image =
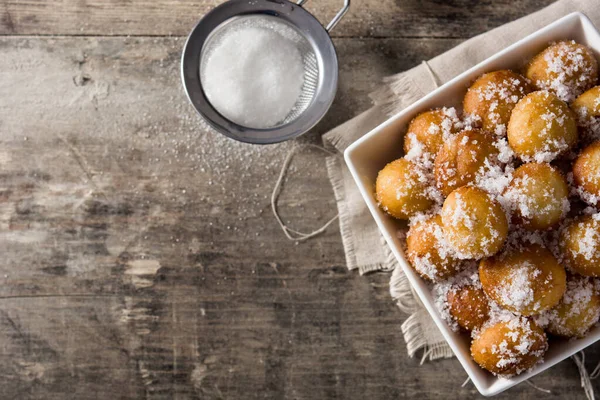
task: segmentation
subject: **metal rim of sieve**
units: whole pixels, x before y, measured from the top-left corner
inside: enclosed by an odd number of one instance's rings
[[[191,31],[183,50],[181,71],[183,84],[189,100],[201,116],[217,131],[235,140],[256,144],[268,144],[282,142],[306,133],[319,122],[329,109],[334,99],[337,90],[338,72],[338,62],[334,46],[328,32],[331,31],[349,9],[350,0],[344,0],[344,6],[325,27],[309,12],[302,7],[306,0],[301,0],[295,3],[285,0],[229,0],[206,14]],[[291,121],[272,128],[262,129],[248,128],[230,121],[217,112],[207,99],[202,87],[200,72],[202,49],[212,33],[222,25],[234,17],[261,15],[275,17],[292,26],[303,36],[312,47],[317,60],[319,73],[318,82],[311,102],[301,114]]]

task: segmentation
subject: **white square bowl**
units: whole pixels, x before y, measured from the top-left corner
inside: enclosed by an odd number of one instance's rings
[[[496,377],[481,368],[472,360],[469,349],[470,343],[466,335],[453,332],[439,314],[435,306],[428,284],[419,277],[411,267],[406,259],[396,232],[402,224],[386,214],[378,207],[373,190],[378,171],[389,162],[402,156],[402,146],[405,130],[411,119],[419,113],[435,107],[452,106],[461,109],[462,100],[467,89],[474,80],[484,73],[502,69],[518,69],[550,43],[557,40],[572,39],[591,48],[600,60],[600,34],[588,18],[580,13],[572,13],[562,18],[517,42],[461,74],[394,116],[352,144],[344,153],[345,160],[354,179],[379,228],[419,297],[480,393],[486,396],[495,395],[547,369],[592,344],[600,339],[600,326],[596,325],[584,338],[573,340],[551,339],[550,346],[543,362],[530,371],[509,379]]]

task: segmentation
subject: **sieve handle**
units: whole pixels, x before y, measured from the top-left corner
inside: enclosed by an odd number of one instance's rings
[[[344,0],[344,4],[343,6],[334,17],[327,25],[325,29],[328,33],[329,32],[335,27],[347,12],[349,10],[350,6],[350,1],[352,0]],[[302,6],[308,0],[298,0],[296,4],[299,6]]]

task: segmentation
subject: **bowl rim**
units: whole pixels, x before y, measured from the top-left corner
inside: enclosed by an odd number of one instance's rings
[[[511,378],[503,378],[495,377],[494,382],[502,381],[501,385],[486,384],[482,379],[478,378],[469,355],[465,356],[455,340],[451,336],[450,329],[444,320],[440,317],[434,304],[425,297],[425,293],[419,286],[420,279],[410,266],[385,225],[380,211],[372,196],[372,188],[367,188],[362,181],[360,172],[354,162],[353,158],[359,151],[362,145],[366,143],[398,120],[411,116],[424,105],[444,94],[455,85],[467,80],[471,82],[474,74],[482,74],[486,68],[508,54],[517,51],[526,44],[530,43],[560,27],[576,22],[580,22],[579,28],[582,32],[587,27],[593,33],[600,46],[600,33],[587,16],[580,12],[574,12],[564,16],[542,28],[528,35],[463,72],[391,117],[351,144],[344,152],[344,160],[368,207],[380,231],[420,300],[423,305],[427,310],[457,358],[480,393],[485,396],[494,396],[542,372],[582,350],[600,339],[600,331],[578,340],[577,345],[563,357],[537,365],[533,370]],[[477,366],[478,370],[484,371]]]

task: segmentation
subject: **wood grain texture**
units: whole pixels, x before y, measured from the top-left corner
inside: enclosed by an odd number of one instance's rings
[[[179,86],[178,64],[182,38],[17,38],[0,38],[0,253],[0,398],[5,399],[196,399],[447,398],[478,397],[472,385],[459,386],[467,376],[455,359],[419,365],[419,360],[407,358],[399,329],[403,316],[389,300],[387,273],[362,277],[346,270],[338,229],[334,227],[311,241],[296,244],[286,240],[270,214],[268,196],[289,143],[265,147],[249,146],[230,141],[208,130],[189,107]],[[321,133],[369,106],[367,94],[381,77],[412,66],[457,44],[455,40],[419,39],[336,39],[341,68],[340,91],[330,116],[302,141],[316,141]],[[311,229],[336,212],[321,153],[306,150],[295,159],[282,194],[282,215],[296,228]],[[535,379],[535,383],[552,391],[557,398],[584,398],[574,365],[568,360]],[[498,398],[526,399],[539,394],[530,387],[523,384]],[[598,346],[586,351],[590,365],[600,358]]]
[[[269,211],[269,194],[290,143],[258,148],[230,141],[208,129],[187,103],[179,82],[179,58],[183,41],[183,37],[198,19],[221,0],[190,1],[60,0],[0,1],[0,36],[0,74],[0,363],[0,399],[367,399],[479,397],[472,385],[460,386],[467,376],[455,359],[419,365],[419,360],[408,359],[399,329],[404,317],[389,300],[387,273],[364,276],[347,271],[337,227],[305,243],[287,242]],[[370,106],[367,95],[383,77],[411,67],[458,44],[461,40],[543,7],[552,0],[506,1],[354,0],[353,9],[333,32],[340,62],[340,88],[331,112],[302,142],[318,142],[320,135]],[[281,213],[286,222],[301,230],[313,230],[336,212],[321,153],[309,149],[295,157],[281,195]],[[576,369],[569,360],[536,377],[535,384],[551,390],[553,398],[584,399]],[[324,21],[338,9],[338,0],[313,0],[307,7]],[[523,384],[498,398],[528,399],[541,393]],[[598,345],[586,351],[589,366],[600,360]]]
[[[188,34],[199,18],[224,0],[88,0],[84,1],[46,0],[0,0],[0,34],[21,35],[172,35],[179,36]],[[451,1],[435,0],[354,0],[350,11],[331,34],[336,37],[416,37],[459,38],[471,37],[530,13],[550,4],[554,0],[533,0],[523,1],[501,0],[455,0]],[[312,0],[305,5],[318,19],[325,22],[331,19],[340,7],[342,0]]]

